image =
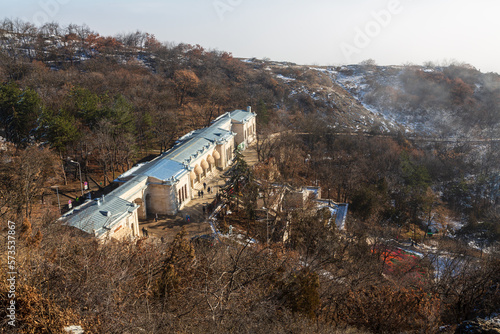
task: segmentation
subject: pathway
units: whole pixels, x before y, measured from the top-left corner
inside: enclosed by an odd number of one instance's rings
[[[188,238],[201,235],[212,233],[209,223],[206,220],[208,213],[203,214],[203,206],[208,206],[215,198],[218,190],[225,185],[225,181],[222,175],[227,169],[223,171],[217,170],[208,176],[204,181],[207,185],[205,190],[202,184],[197,184],[194,189],[194,197],[176,216],[158,215],[157,221],[155,217],[149,217],[147,221],[140,222],[140,229],[146,228],[149,236],[160,238],[163,237],[165,242],[170,242],[174,239],[175,235],[181,231],[184,226]],[[258,161],[257,154],[254,143],[242,153],[249,166],[254,166]],[[197,191],[204,189],[204,194],[203,198],[197,196]],[[190,222],[186,222],[186,215],[190,215]],[[212,190],[208,194],[208,186]]]

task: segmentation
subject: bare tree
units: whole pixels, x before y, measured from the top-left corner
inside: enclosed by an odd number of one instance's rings
[[[152,130],[156,137],[157,142],[160,147],[160,151],[163,152],[167,150],[167,149],[173,142],[178,137],[181,130],[179,122],[176,114],[171,111],[161,110],[157,109],[159,110],[154,110],[152,116],[153,120],[152,125]]]
[[[3,154],[3,160],[0,169],[0,174],[3,181],[2,194],[2,204],[6,210],[2,213],[10,212],[11,215],[26,217],[31,217],[33,207],[36,207],[35,202],[43,193],[48,181],[58,175],[57,168],[59,158],[48,149],[35,146],[31,146],[17,153],[9,152]]]
[[[60,36],[62,35],[63,30],[57,22],[48,22],[43,25],[40,29],[40,31],[45,37]]]
[[[195,90],[198,86],[200,81],[197,75],[193,71],[189,70],[179,70],[174,73],[173,81],[177,99],[178,106],[181,107],[184,105],[186,97],[190,94],[194,93]]]

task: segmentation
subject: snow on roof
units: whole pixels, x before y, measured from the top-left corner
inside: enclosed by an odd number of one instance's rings
[[[234,121],[241,123],[245,123],[252,119],[256,117],[256,114],[254,113],[242,110],[237,110],[230,112],[228,116],[229,117]]]
[[[138,206],[115,195],[107,194],[109,195],[93,200],[95,201],[88,201],[82,205],[73,209],[60,218],[65,221],[67,225],[75,227],[88,233],[100,237],[113,229],[116,224],[124,218],[127,214],[131,214],[138,209]]]
[[[318,205],[318,209],[327,208],[331,214],[330,223],[334,217],[335,219],[335,223],[340,231],[346,228],[345,224],[348,211],[348,203],[336,203],[329,200],[317,200]]]
[[[173,160],[165,159],[165,161],[158,163],[147,171],[148,176],[153,177],[159,180],[164,181],[175,181],[180,179],[184,175],[188,172],[186,166],[178,162]]]
[[[130,177],[131,176],[133,176],[140,168],[146,164],[147,163],[138,163],[138,164],[134,166],[130,169],[122,174],[116,179],[121,180],[123,180]]]

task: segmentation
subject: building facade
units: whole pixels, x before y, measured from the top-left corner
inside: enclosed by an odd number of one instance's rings
[[[76,227],[101,239],[112,238],[120,239],[130,237],[140,237],[139,220],[144,220],[149,215],[160,214],[175,215],[191,200],[204,180],[218,169],[224,169],[232,163],[235,147],[243,150],[256,139],[256,117],[249,106],[247,110],[237,110],[225,113],[216,119],[210,127],[194,131],[180,138],[173,148],[149,162],[137,165],[116,179],[120,186],[102,198],[89,201],[65,214],[61,219],[71,226]]]

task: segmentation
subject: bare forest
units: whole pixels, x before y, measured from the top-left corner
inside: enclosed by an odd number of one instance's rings
[[[84,25],[45,24],[42,28],[20,20],[0,20],[0,218],[2,259],[7,259],[8,221],[16,223],[17,303],[17,333],[61,333],[66,326],[79,325],[88,333],[455,333],[463,322],[489,317],[500,311],[500,142],[493,132],[500,121],[500,76],[483,74],[463,64],[444,67],[407,66],[393,83],[393,75],[374,65],[359,65],[354,68],[318,69],[254,59],[242,61],[223,51],[208,50],[199,45],[160,43],[154,35],[140,31],[114,36],[103,36]],[[229,224],[237,225],[251,242],[194,243],[182,231],[169,243],[149,239],[101,244],[79,230],[63,226],[56,220],[66,208],[67,196],[61,208],[56,196],[66,194],[80,204],[80,176],[98,194],[107,192],[116,177],[138,162],[168,150],[182,134],[207,126],[222,113],[251,106],[257,115],[257,165],[250,169],[238,155],[232,177],[236,180],[236,196],[226,199],[236,218],[220,220],[219,229],[226,234]],[[264,220],[256,201],[261,199],[268,208],[278,186],[320,186],[323,199],[350,204],[346,230],[338,230],[309,199],[302,207],[282,206]],[[365,104],[412,116],[404,119],[422,120],[415,115],[449,115],[446,124],[423,134],[405,130],[406,123],[384,128],[382,119],[365,109]],[[0,325],[7,332],[8,281],[5,269],[0,272]],[[364,71],[369,90],[348,86],[349,71]],[[448,138],[465,129],[468,137],[451,142]],[[285,242],[280,233],[286,228],[291,232]]]

